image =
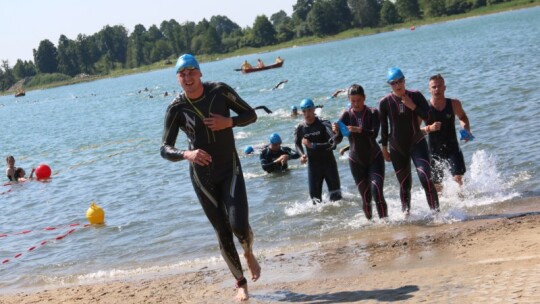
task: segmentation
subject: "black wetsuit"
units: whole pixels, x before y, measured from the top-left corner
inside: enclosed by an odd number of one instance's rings
[[[371,205],[372,195],[375,201],[379,218],[388,217],[387,205],[383,194],[383,190],[385,171],[384,159],[380,148],[376,141],[380,126],[378,109],[365,106],[359,113],[350,108],[341,115],[340,120],[347,126],[363,127],[361,133],[351,132],[349,136],[349,143],[350,147],[349,156],[349,163],[351,172],[363,201],[362,205],[365,215],[368,219],[372,219],[372,207]],[[337,140],[341,141],[342,137],[338,135]]]
[[[402,204],[402,210],[407,212],[410,211],[410,202],[411,198],[410,193],[412,185],[411,166],[411,158],[416,168],[419,179],[424,189],[429,207],[433,210],[439,210],[439,205],[438,196],[431,177],[431,170],[429,150],[426,139],[420,129],[419,117],[425,121],[428,117],[428,103],[423,95],[417,91],[406,91],[406,93],[412,100],[416,106],[414,111],[405,106],[401,101],[401,99],[391,93],[382,98],[379,104],[380,117],[381,123],[381,142],[383,146],[389,146],[391,160],[400,186],[400,196]]]
[[[315,116],[315,121],[309,125],[305,122],[299,123],[295,130],[295,141],[297,152],[304,155],[302,140],[304,137],[314,144],[314,148],[307,148],[308,168],[308,179],[310,196],[314,204],[322,199],[322,189],[323,181],[326,181],[331,201],[340,200],[341,198],[340,181],[336,162],[333,151],[336,147],[336,145],[331,128],[331,123],[326,120],[320,120]]]
[[[459,146],[455,128],[455,116],[452,105],[452,100],[446,97],[445,102],[445,106],[443,110],[439,111],[430,104],[429,107],[429,117],[425,124],[432,124],[435,122],[441,122],[441,126],[440,130],[428,133],[430,152],[431,150],[431,162],[433,173],[433,179],[435,183],[441,183],[443,178],[444,166],[448,163],[452,175],[463,175],[466,171],[463,154]]]
[[[175,149],[175,144],[180,129],[187,135],[189,143],[189,150],[202,149],[211,155],[213,161],[207,166],[201,166],[190,162],[190,175],[193,186],[204,211],[214,228],[218,237],[221,253],[237,281],[243,277],[242,266],[234,243],[233,234],[237,236],[244,249],[251,248],[253,238],[248,219],[248,205],[245,185],[240,162],[238,157],[232,127],[217,131],[212,131],[203,123],[203,119],[210,117],[210,113],[218,114],[230,118],[230,109],[239,115],[233,118],[233,126],[245,126],[256,121],[257,117],[255,112],[234,90],[224,83],[204,83],[204,91],[203,96],[196,100],[190,100],[183,94],[177,97],[168,107],[165,118],[165,125],[161,150],[162,157],[172,161],[178,161],[184,159],[182,150]]]
[[[274,161],[282,155],[288,155],[290,159],[297,159],[301,156],[297,152],[288,147],[281,146],[279,150],[277,151],[272,150],[268,144],[263,150],[260,156],[260,160],[262,168],[267,172],[270,173],[277,171],[282,171],[287,170],[288,166],[286,162],[283,166],[281,162],[274,163]]]

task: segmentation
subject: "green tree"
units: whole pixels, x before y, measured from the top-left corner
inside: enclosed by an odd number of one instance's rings
[[[230,36],[231,34],[240,29],[241,29],[239,25],[232,21],[227,17],[218,15],[219,16],[212,16],[210,20],[210,27],[213,27],[219,36],[222,38]]]
[[[353,20],[353,16],[347,0],[327,0],[332,10],[331,14],[334,16],[336,23],[336,30],[339,32],[351,28]],[[377,0],[372,0],[375,1]],[[377,13],[378,15],[378,10]]]
[[[314,0],[297,0],[297,2],[293,7],[293,12],[292,17],[293,21],[297,24],[299,24],[306,21],[307,20],[307,16],[314,4]]]
[[[76,41],[76,52],[78,60],[78,64],[81,72],[89,74],[93,74],[95,70],[94,64],[99,60],[100,54],[95,36],[87,36],[82,34],[78,34]]]
[[[273,26],[277,29],[280,26],[286,24],[290,24],[288,23],[292,22],[292,18],[289,17],[285,11],[281,10],[279,12],[275,13],[270,16],[270,22],[271,20]]]
[[[446,14],[446,9],[445,0],[422,0],[420,4],[425,15],[432,17],[437,17],[442,16]]]
[[[277,42],[276,35],[276,31],[272,24],[269,20],[265,15],[261,15],[256,17],[251,34],[251,42],[252,46],[257,47],[265,46],[274,44]]]
[[[4,91],[10,88],[16,81],[15,76],[12,70],[9,66],[9,64],[8,60],[2,60],[2,62],[0,68],[0,90]]]
[[[58,71],[63,74],[74,76],[80,73],[80,69],[78,64],[76,48],[75,42],[69,39],[65,35],[61,35],[59,39],[57,51],[58,51],[57,57],[58,61]]]
[[[381,6],[377,0],[350,0],[349,3],[352,9],[353,18],[356,26],[361,28],[366,27],[376,27],[379,23]]]
[[[217,31],[215,27],[209,26],[206,32],[202,35],[201,36],[201,45],[199,51],[202,53],[207,54],[220,53],[221,51],[221,38]]]
[[[445,3],[445,8],[448,15],[462,14],[470,10],[473,4],[465,0],[446,0]]]
[[[32,61],[23,61],[19,59],[18,59],[14,67],[13,68],[13,73],[15,77],[17,80],[36,75],[36,70],[34,65]]]
[[[41,73],[55,73],[58,71],[57,50],[53,43],[46,39],[41,41],[37,50],[33,49],[34,60],[37,70]]]
[[[308,14],[306,22],[309,28],[312,33],[318,36],[322,36],[334,34],[340,31],[341,25],[337,12],[329,1],[319,0],[314,3],[312,8]]]
[[[396,0],[395,4],[397,9],[398,14],[405,20],[410,21],[408,20],[412,20],[419,19],[421,15],[418,0]]]
[[[164,40],[160,40],[155,43],[155,44],[153,49],[151,55],[152,62],[156,62],[167,58],[172,54],[172,49],[168,42]]]
[[[400,23],[402,22],[402,20],[398,13],[394,3],[388,0],[385,0],[382,5],[381,10],[381,24],[384,25],[388,25]]]

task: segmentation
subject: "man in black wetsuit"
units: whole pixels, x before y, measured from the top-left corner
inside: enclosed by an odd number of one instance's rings
[[[304,121],[298,124],[295,130],[295,138],[296,150],[301,156],[301,163],[308,163],[308,179],[310,196],[314,204],[322,200],[322,189],[323,181],[325,181],[328,187],[330,199],[332,201],[340,200],[342,197],[340,187],[340,181],[336,161],[333,152],[336,146],[331,124],[328,120],[320,120],[315,114],[315,105],[311,99],[304,99],[301,103],[300,107],[303,113]],[[303,145],[307,150],[307,156],[304,152]]]
[[[455,99],[445,98],[445,92],[446,88],[444,78],[439,74],[430,77],[429,88],[431,95],[429,110],[429,117],[423,130],[428,135],[435,186],[439,192],[442,190],[442,183],[444,165],[448,165],[451,173],[455,181],[462,186],[462,177],[466,170],[463,154],[459,146],[455,128],[455,116],[459,119],[462,128],[471,134],[469,120],[459,100]]]
[[[260,159],[261,165],[264,170],[269,173],[276,172],[280,172],[284,171],[288,169],[288,159],[297,159],[301,156],[295,151],[288,147],[281,146],[282,140],[278,133],[273,133],[270,137],[270,144],[264,147],[260,155]]]
[[[253,281],[259,278],[261,269],[253,253],[253,236],[248,217],[248,204],[245,185],[240,162],[238,157],[232,128],[238,126],[245,126],[256,121],[257,116],[254,110],[228,85],[218,82],[201,82],[202,75],[196,58],[188,53],[179,57],[175,69],[178,82],[185,92],[174,99],[166,111],[161,151],[161,156],[171,161],[189,160],[190,164],[190,173],[192,184],[203,209],[218,236],[221,253],[235,278],[238,292],[237,300],[245,300],[249,298],[246,279],[243,274],[241,262],[234,243],[233,234],[237,237],[244,250],[244,256]],[[180,150],[174,147],[180,130],[188,137],[189,147],[185,150]],[[238,115],[231,118],[231,110]]]
[[[439,211],[438,195],[431,177],[430,157],[427,142],[420,128],[421,120],[428,120],[428,104],[424,96],[419,91],[410,91],[405,89],[405,78],[401,70],[397,68],[391,68],[388,72],[387,81],[393,91],[380,100],[379,107],[381,126],[381,138],[383,158],[387,161],[391,161],[400,186],[400,197],[402,205],[402,210],[406,216],[410,214],[410,206],[412,181],[411,172],[411,158],[416,168],[419,179],[424,189],[430,210]],[[387,150],[390,144],[390,152]]]

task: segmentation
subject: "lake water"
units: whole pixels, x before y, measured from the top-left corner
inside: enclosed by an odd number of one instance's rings
[[[3,123],[1,144],[2,160],[10,153],[27,172],[39,163],[48,163],[54,171],[50,182],[31,182],[10,186],[0,186],[0,234],[8,234],[0,240],[0,267],[0,288],[4,290],[96,281],[145,274],[181,271],[187,267],[200,267],[210,264],[226,267],[220,258],[215,235],[200,207],[189,179],[187,162],[173,163],[160,158],[159,151],[165,110],[172,98],[162,96],[165,91],[179,93],[173,69],[169,69],[28,93],[25,97],[0,96],[0,119]],[[441,222],[446,224],[493,212],[499,204],[512,204],[518,198],[540,196],[540,133],[537,126],[540,113],[538,89],[540,84],[540,7],[455,21],[328,43],[294,48],[201,64],[204,80],[227,82],[252,106],[265,105],[273,111],[271,115],[260,111],[257,123],[235,130],[239,153],[247,145],[265,145],[271,132],[280,133],[286,146],[293,146],[293,129],[300,120],[288,118],[289,108],[307,97],[324,106],[322,116],[335,121],[348,103],[345,97],[326,99],[335,90],[357,82],[365,87],[368,106],[376,106],[378,100],[390,90],[385,81],[386,70],[391,66],[399,66],[407,77],[407,88],[421,90],[428,99],[428,77],[441,72],[446,79],[448,96],[460,99],[470,119],[475,141],[461,145],[468,169],[460,198],[456,184],[447,180],[441,200]],[[385,190],[390,216],[389,223],[367,222],[359,205],[360,197],[355,187],[346,158],[339,157],[338,164],[345,200],[313,206],[309,200],[305,166],[291,160],[290,172],[277,175],[264,174],[255,155],[241,158],[248,190],[251,223],[256,237],[256,252],[265,254],[364,229],[372,234],[386,225],[429,224],[433,221],[418,180],[413,181],[412,215],[406,222],[401,215],[398,188],[391,164],[387,162]],[[278,56],[286,59],[283,68],[245,75],[234,71],[246,59],[254,63],[258,57],[269,64]],[[106,211],[106,226],[82,227],[86,222],[85,213],[91,201],[96,201]],[[284,87],[271,91],[273,85],[288,78]],[[186,138],[182,135],[177,142],[177,147],[186,147]],[[74,229],[66,238],[54,239]]]

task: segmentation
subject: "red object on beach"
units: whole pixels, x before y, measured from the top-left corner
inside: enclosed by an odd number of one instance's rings
[[[415,30],[415,26],[411,26],[410,29],[412,31],[414,31]]]
[[[51,168],[46,164],[41,164],[36,167],[35,172],[37,179],[46,179],[50,177],[51,175]]]

